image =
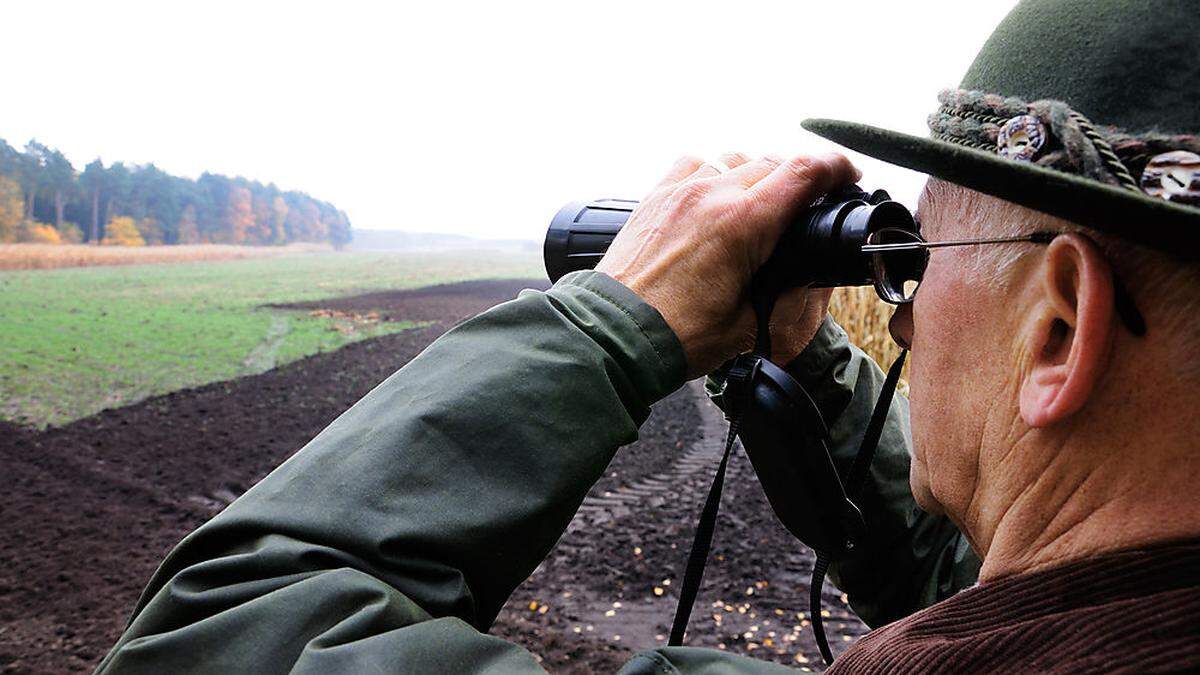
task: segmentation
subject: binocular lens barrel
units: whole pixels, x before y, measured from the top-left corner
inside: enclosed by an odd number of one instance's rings
[[[910,212],[881,189],[869,194],[854,185],[825,196],[800,214],[784,234],[772,255],[758,274],[774,285],[785,287],[807,285],[825,287],[869,285],[873,283],[873,271],[868,258],[861,250],[871,232],[887,227],[916,231],[917,226]],[[588,202],[572,202],[561,208],[550,224],[544,244],[544,262],[551,283],[572,271],[594,268],[637,205],[638,201],[618,199],[602,199]]]
[[[633,200],[611,199],[601,199],[590,202],[572,202],[561,208],[550,224],[544,244],[544,262],[551,282],[555,282],[568,272],[594,268],[604,254],[639,202]]]

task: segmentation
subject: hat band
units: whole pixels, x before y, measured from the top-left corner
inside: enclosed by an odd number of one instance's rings
[[[1183,204],[1200,207],[1200,137],[1193,135],[1131,134],[1112,126],[1097,127],[1083,115],[1063,102],[1049,99],[1032,102],[976,91],[958,89],[939,92],[940,109],[927,119],[933,138],[996,153],[1014,160],[1025,161]]]

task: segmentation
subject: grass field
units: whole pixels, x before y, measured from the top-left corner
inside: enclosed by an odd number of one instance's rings
[[[540,262],[535,255],[482,253],[410,254],[388,253],[316,253],[243,260],[0,272],[0,418],[35,426],[56,425],[156,394],[262,371],[298,358],[372,336],[404,329],[410,325],[265,309],[263,305],[312,300],[370,290],[412,287],[462,279],[541,276]]]

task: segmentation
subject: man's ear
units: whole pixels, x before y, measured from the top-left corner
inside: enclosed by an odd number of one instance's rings
[[[1033,321],[1026,326],[1033,333],[1029,336],[1030,360],[1020,394],[1020,411],[1025,423],[1034,428],[1050,426],[1072,415],[1085,405],[1107,367],[1114,323],[1113,283],[1111,267],[1094,242],[1080,235],[1066,234],[1057,237],[1049,244],[1038,281],[1038,300]]]

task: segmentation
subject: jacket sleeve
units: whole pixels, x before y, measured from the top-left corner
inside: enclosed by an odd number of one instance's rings
[[[857,502],[868,525],[868,540],[848,558],[830,566],[829,578],[848,595],[850,605],[864,622],[873,628],[894,621],[947,597],[976,582],[980,563],[964,537],[948,519],[923,513],[917,506],[908,485],[911,441],[907,398],[896,394],[867,479]],[[810,345],[785,368],[811,394],[828,426],[834,463],[843,476],[849,472],[886,375],[865,352],[850,344],[845,331],[828,315]],[[715,375],[706,383],[710,396],[721,406],[722,379]]]
[[[547,292],[529,291],[452,329],[347,411],[300,451],[173,550],[149,583],[123,636],[101,664],[98,672],[326,672],[541,671],[533,657],[522,649],[485,633],[508,597],[551,549],[618,447],[634,440],[651,404],[683,384],[685,366],[681,346],[661,316],[624,286],[599,272],[581,272],[567,276]]]

